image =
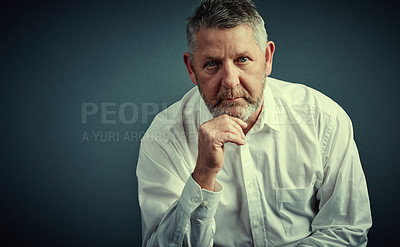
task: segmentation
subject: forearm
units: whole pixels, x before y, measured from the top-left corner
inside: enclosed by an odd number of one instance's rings
[[[180,198],[169,209],[164,215],[161,221],[155,229],[149,234],[145,234],[148,236],[143,246],[203,246],[212,246],[215,232],[215,224],[214,217],[219,200],[220,194],[203,190],[196,183],[192,178],[189,178]]]
[[[325,229],[318,230],[308,237],[303,240],[298,246],[301,247],[315,246],[338,247],[343,247],[354,246],[361,247],[367,245],[367,238],[368,226],[364,227],[360,227],[360,229],[353,229],[346,227],[333,227]]]

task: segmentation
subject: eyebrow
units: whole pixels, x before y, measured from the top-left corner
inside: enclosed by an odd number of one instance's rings
[[[201,57],[200,56],[200,60],[202,63],[208,61],[212,60],[221,61],[222,59],[222,58],[218,56],[215,56],[207,54],[205,55]],[[244,57],[251,57],[250,53],[246,51],[238,53],[235,56],[235,58]]]
[[[203,62],[211,60],[222,60],[219,56],[205,55],[206,56],[202,56],[200,59],[201,62]]]

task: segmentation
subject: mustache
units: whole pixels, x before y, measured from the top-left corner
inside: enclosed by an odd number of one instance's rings
[[[217,105],[220,104],[223,100],[237,98],[242,98],[244,99],[251,104],[255,102],[250,95],[245,89],[239,88],[237,89],[227,89],[218,93],[214,100],[215,104],[213,105]]]

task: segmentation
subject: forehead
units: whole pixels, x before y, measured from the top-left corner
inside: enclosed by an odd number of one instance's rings
[[[198,55],[202,56],[207,55],[216,55],[220,56],[223,55],[227,55],[237,53],[256,52],[257,49],[261,51],[255,42],[252,29],[248,25],[244,24],[233,28],[203,28],[198,31],[196,35],[197,41],[197,51]]]

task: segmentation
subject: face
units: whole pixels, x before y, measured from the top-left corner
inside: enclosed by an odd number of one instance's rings
[[[274,48],[273,42],[268,42],[266,54],[261,50],[254,41],[252,29],[247,25],[241,25],[234,28],[224,29],[212,28],[202,29],[196,34],[197,42],[197,50],[192,61],[190,61],[189,55],[185,52],[184,60],[193,83],[197,85],[204,100],[209,110],[215,117],[223,114],[227,114],[241,119],[245,121],[250,117],[260,112],[263,101],[262,95],[266,77],[271,73],[272,59]]]

